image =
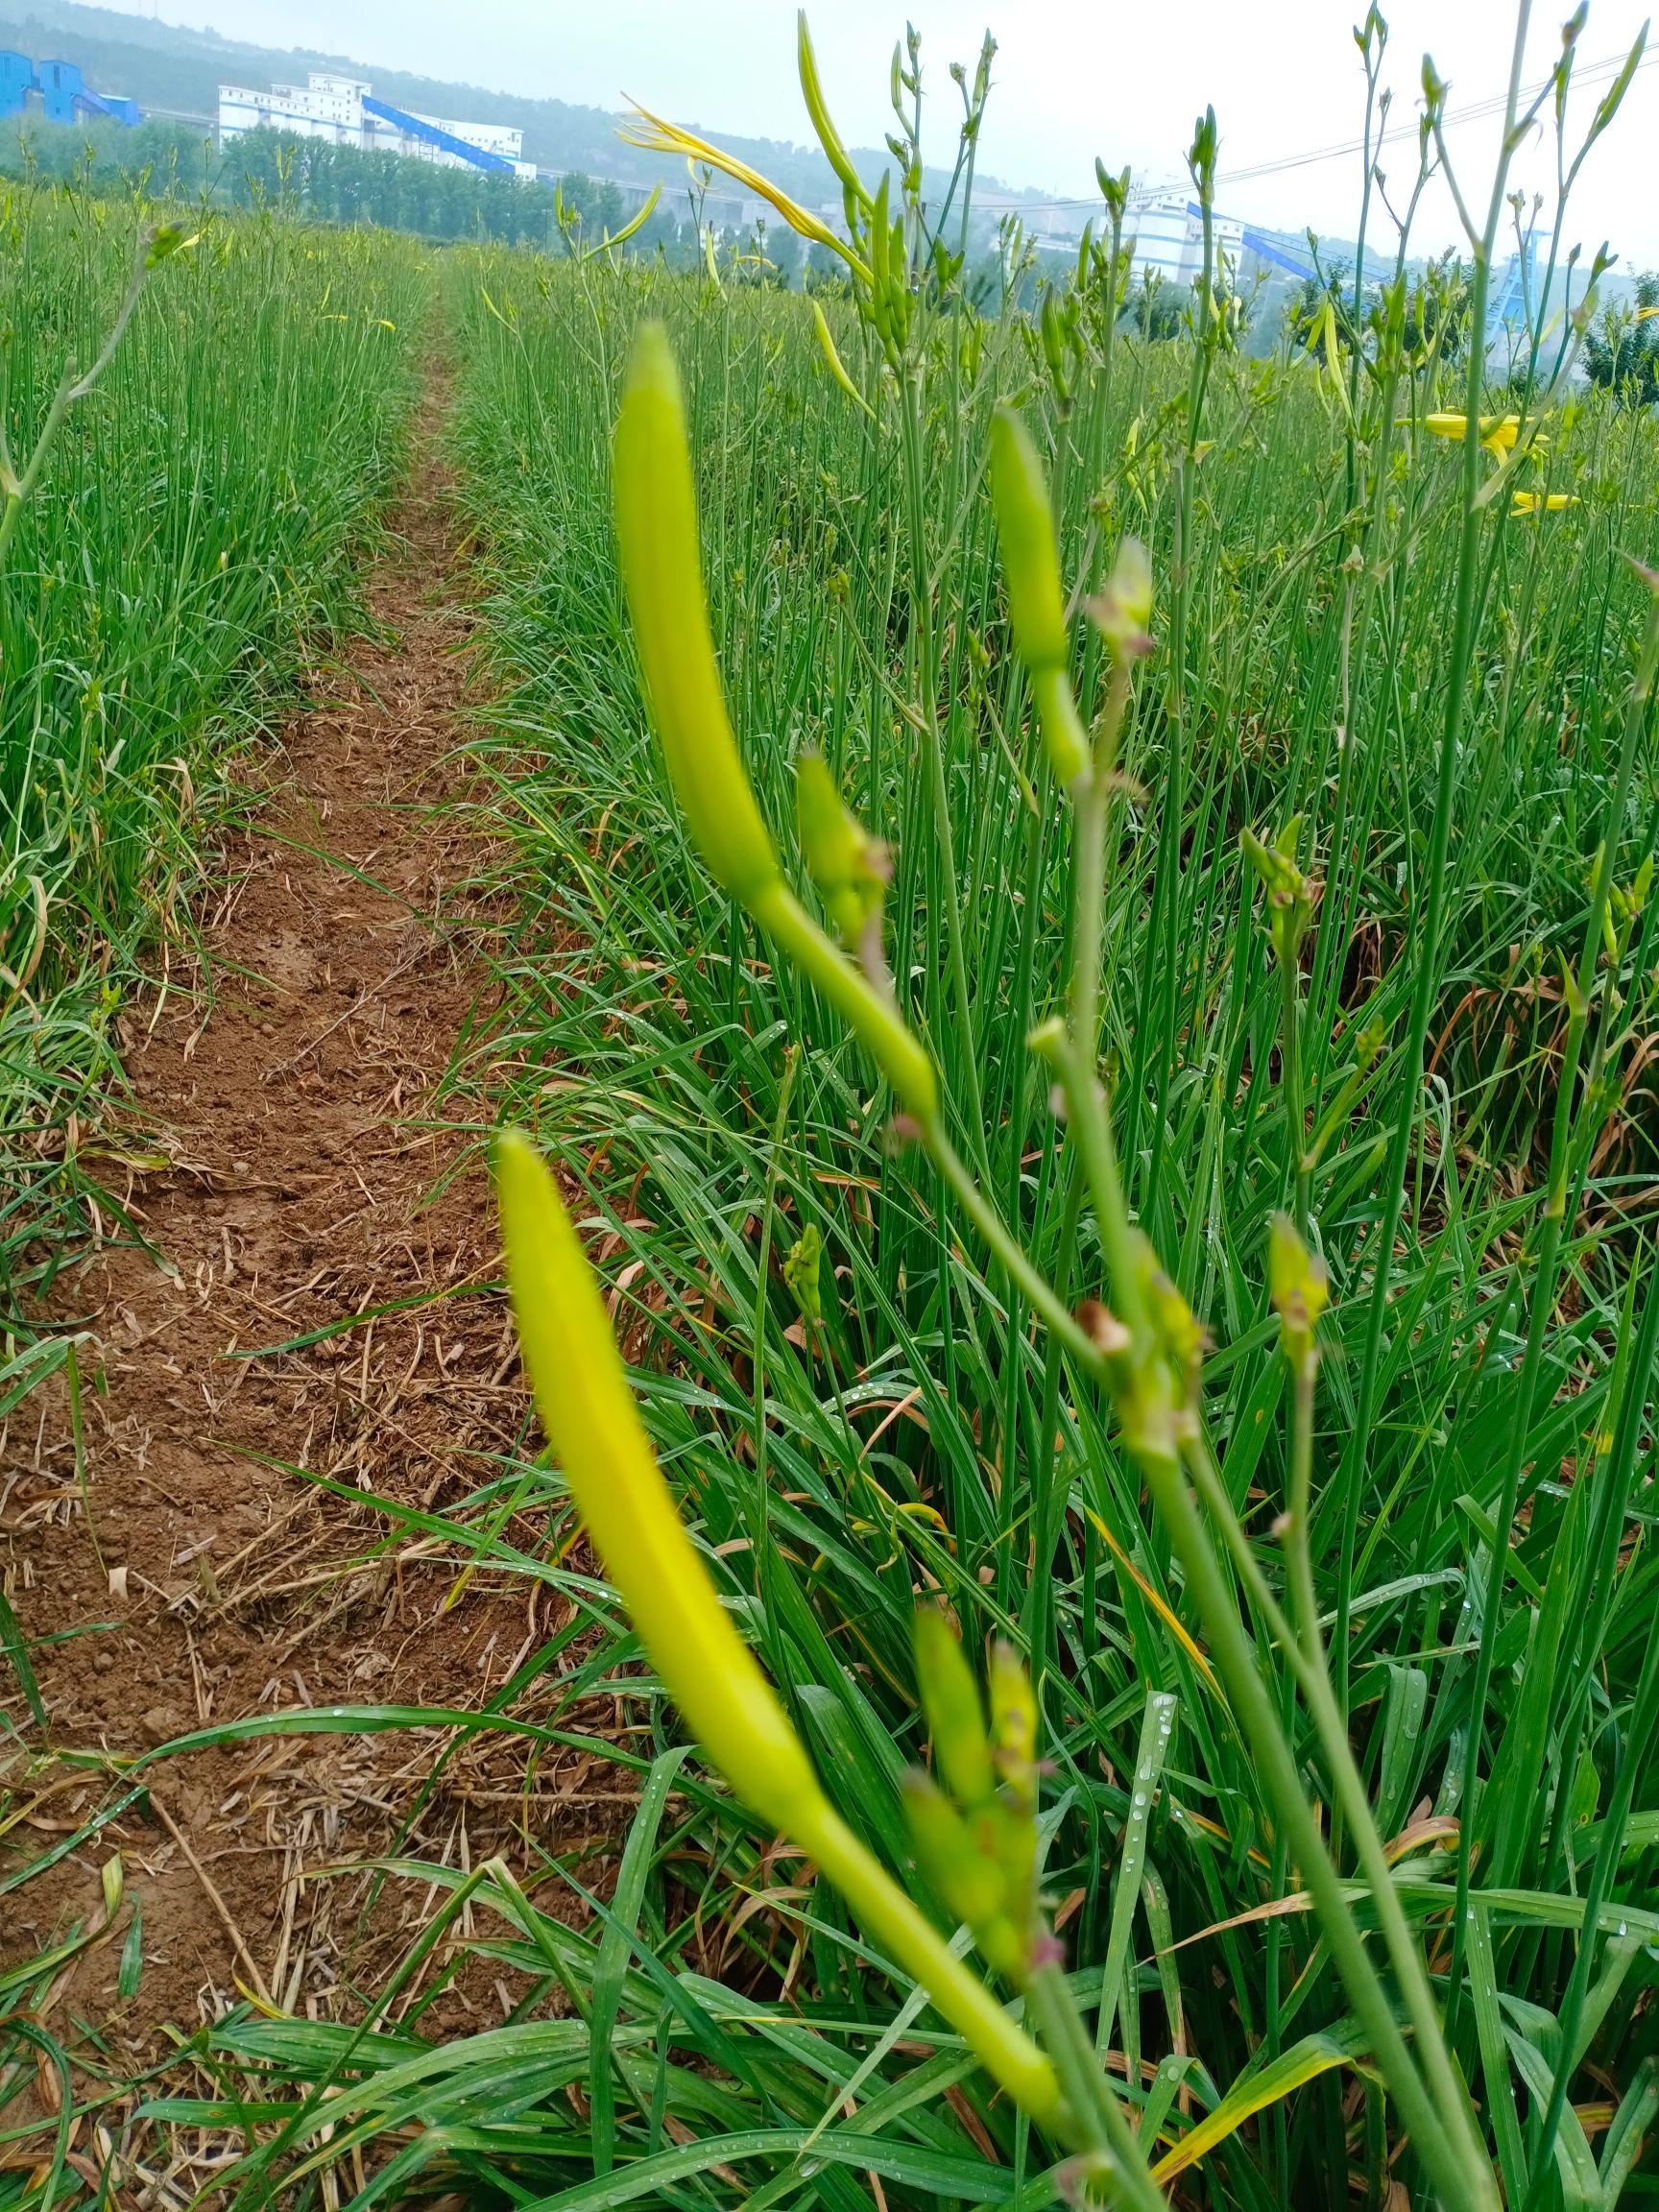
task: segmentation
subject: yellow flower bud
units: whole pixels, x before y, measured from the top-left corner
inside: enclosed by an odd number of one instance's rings
[[[962,1963],[830,1806],[777,1697],[724,1610],[652,1456],[598,1289],[550,1175],[527,1139],[508,1130],[499,1138],[495,1166],[509,1280],[520,1341],[539,1411],[592,1540],[630,1611],[650,1657],[707,1751],[753,1811],[792,1837],[843,1894],[873,1938],[920,1982],[993,2075],[1040,2126],[1053,2132],[1066,2117],[1052,2063]]]
[[[937,1110],[938,1089],[933,1064],[894,1005],[828,938],[788,888],[745,773],[725,707],[704,600],[694,493],[678,376],[663,328],[654,323],[642,326],[628,375],[615,436],[613,486],[624,575],[641,660],[672,781],[689,828],[710,870],[848,1020],[913,1117],[926,1123]]]
[[[539,1408],[583,1520],[656,1665],[711,1759],[755,1812],[780,1827],[788,1827],[820,1792],[803,1747],[770,1686],[721,1604],[682,1524],[646,1440],[596,1283],[545,1167],[526,1139],[507,1131],[497,1143],[496,1174],[509,1273],[521,1345]]]
[[[695,498],[679,379],[664,329],[651,322],[639,330],[627,378],[614,437],[614,500],[623,575],[639,658],[668,772],[692,837],[717,882],[744,904],[781,877],[778,857],[752,791],[725,707],[709,623],[701,567]]]
[[[823,95],[805,9],[798,12],[798,72],[804,98],[822,150],[842,186],[850,209],[856,207],[869,211],[871,199],[851,160],[831,118]]]

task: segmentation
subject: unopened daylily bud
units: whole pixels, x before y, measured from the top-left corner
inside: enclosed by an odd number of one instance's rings
[[[1015,1810],[1027,1815],[1034,1813],[1036,1801],[1036,1757],[1037,1707],[1029,1677],[1022,1660],[1011,1646],[999,1640],[992,1646],[989,1672],[989,1695],[993,1759]]]
[[[805,1319],[816,1325],[822,1318],[820,1277],[822,1239],[817,1225],[809,1223],[785,1257],[782,1270],[785,1283],[795,1298]]]
[[[1054,2065],[959,1960],[829,1804],[788,1719],[754,1656],[740,1639],[683,1526],[646,1438],[598,1287],[551,1177],[527,1140],[509,1130],[499,1139],[495,1166],[509,1280],[522,1351],[539,1411],[597,1551],[624,1599],[653,1663],[709,1754],[754,1812],[785,1832],[841,1890],[866,1932],[917,1979],[992,2073],[1045,2129],[1056,2127],[1064,2112]]]
[[[1069,651],[1062,587],[1051,506],[1040,459],[1017,410],[1006,402],[996,408],[990,428],[992,490],[1015,644],[1022,660],[1031,671],[1066,664]]]
[[[1241,846],[1267,892],[1267,928],[1276,957],[1283,969],[1293,966],[1312,915],[1315,884],[1300,870],[1295,858],[1303,820],[1299,815],[1291,819],[1269,847],[1247,830],[1240,833]]]
[[[1058,554],[1047,489],[1037,452],[1016,410],[1004,402],[995,410],[990,432],[992,491],[1016,649],[1032,678],[1045,747],[1058,780],[1068,788],[1087,774],[1091,762],[1088,741],[1072,698],[1067,672],[1069,652]]]
[[[1124,660],[1142,655],[1151,649],[1150,627],[1153,590],[1150,563],[1143,543],[1128,536],[1120,541],[1114,568],[1100,593],[1088,602],[1089,614],[1118,659]]]
[[[745,903],[780,877],[779,859],[754,796],[726,710],[709,629],[701,565],[695,501],[679,377],[663,325],[648,322],[637,335],[614,435],[614,497],[622,570],[638,654],[668,772],[692,838],[720,886]]]
[[[923,1706],[939,1768],[953,1794],[970,1810],[991,1799],[995,1789],[995,1776],[979,1692],[952,1623],[937,1605],[919,1606],[913,1618],[915,1658]]]
[[[1188,153],[1188,166],[1201,200],[1208,203],[1213,191],[1218,142],[1217,123],[1214,107],[1210,105],[1202,116],[1196,119],[1192,141]]]
[[[742,1643],[687,1537],[652,1455],[613,1339],[610,1319],[573,1227],[538,1155],[524,1138],[507,1131],[498,1142],[495,1166],[509,1273],[520,1340],[538,1406],[595,1549],[625,1601],[656,1666],[713,1761],[751,1808],[779,1826],[789,1827],[821,1796],[804,1747],[748,1647]]]
[[[1096,156],[1095,165],[1096,181],[1109,209],[1120,219],[1126,208],[1131,179],[1128,167],[1116,177],[1107,171],[1102,160]]]
[[[654,324],[642,327],[628,376],[615,436],[613,485],[624,577],[642,663],[673,784],[691,833],[712,874],[849,1021],[903,1103],[924,1126],[936,1113],[938,1085],[932,1063],[886,993],[845,955],[801,906],[786,883],[746,776],[725,708],[703,593],[694,493],[678,376],[663,328]]]
[[[843,190],[850,213],[854,206],[869,211],[870,198],[848,155],[825,102],[805,10],[798,14],[798,74],[805,105],[821,147]]]
[[[1328,1279],[1324,1261],[1309,1251],[1290,1217],[1278,1212],[1271,1220],[1268,1266],[1270,1297],[1281,1318],[1283,1346],[1288,1363],[1297,1374],[1310,1379],[1316,1359],[1313,1327],[1328,1302]]]
[[[1172,1278],[1158,1263],[1149,1240],[1140,1239],[1143,1246],[1142,1269],[1147,1316],[1181,1402],[1189,1405],[1195,1393],[1205,1342],[1205,1330]]]
[[[983,1957],[1013,1979],[1022,1981],[1029,1969],[1034,1922],[1036,1854],[1036,1704],[1024,1668],[1011,1647],[998,1642],[990,1655],[990,1737],[976,1686],[951,1623],[938,1607],[919,1610],[914,1623],[918,1671],[937,1768],[957,1802],[952,1806],[926,1775],[907,1776],[903,1791],[917,1859],[942,1900],[972,1931]]]
[[[856,947],[873,916],[880,912],[890,870],[885,847],[870,836],[843,803],[828,765],[818,754],[806,751],[797,761],[797,808],[803,858],[813,882],[844,941]]]
[[[914,1768],[903,1775],[901,1787],[915,1857],[942,1902],[966,1925],[974,1930],[1001,1911],[1003,1887],[998,1866],[976,1849],[971,1824],[925,1772]]]
[[[1055,293],[1051,288],[1044,294],[1039,315],[1039,326],[1042,348],[1055,397],[1063,411],[1070,405],[1070,390],[1067,365],[1067,337]]]
[[[814,299],[812,305],[816,333],[820,349],[833,380],[864,414],[874,420],[874,412],[853,380],[843,362],[820,302]]]
[[[992,1966],[1019,1984],[1029,1970],[1031,1927],[1022,1893],[1011,1896],[1003,1857],[997,1847],[995,1812],[964,1817],[923,1773],[911,1772],[902,1779],[902,1790],[914,1853],[919,1866],[948,1911],[970,1930],[981,1954]]]

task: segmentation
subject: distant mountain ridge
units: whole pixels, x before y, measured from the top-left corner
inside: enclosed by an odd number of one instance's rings
[[[0,0],[0,47],[80,62],[89,84],[101,90],[129,94],[146,111],[212,119],[220,82],[272,83],[326,68],[371,80],[379,95],[412,110],[522,128],[524,158],[550,170],[675,189],[685,180],[684,162],[628,147],[614,136],[619,115],[599,108],[433,78],[336,53],[271,48],[71,0]],[[814,205],[841,198],[832,171],[817,148],[721,132],[718,140],[798,199]],[[888,158],[884,151],[860,150],[853,155],[861,170],[877,177]],[[984,186],[1005,197],[1008,188],[986,177]],[[928,184],[942,193],[948,179],[929,174]]]

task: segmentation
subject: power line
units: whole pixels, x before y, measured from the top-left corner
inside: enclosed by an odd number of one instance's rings
[[[1365,153],[1364,139],[1337,145],[1244,168],[1218,172],[1218,180],[1233,183]],[[1503,114],[1507,108],[1507,93],[1475,103],[1445,118],[1445,127],[1451,128]],[[1628,57],[1623,54],[1575,71],[1574,83],[1599,83],[1616,78]],[[1420,126],[1415,122],[1382,132],[1372,146],[1417,138]],[[1526,107],[1551,84],[1551,78],[1522,93],[1521,106]],[[1639,60],[1638,70],[1659,62],[1659,49]]]
[[[1243,168],[1218,171],[1217,182],[1231,185],[1365,153],[1366,141],[1360,139],[1283,157]],[[1507,106],[1507,93],[1477,101],[1444,117],[1445,128],[1451,129],[1503,113]],[[1623,54],[1575,68],[1573,83],[1576,85],[1614,80],[1628,59]],[[1035,204],[1043,210],[1093,210],[1100,204],[1097,196],[1046,200]],[[1017,213],[1034,210],[1031,201],[989,201],[976,194],[974,206],[988,213]],[[1373,149],[1419,135],[1416,122],[1382,132],[1372,143]],[[1524,107],[1548,88],[1553,79],[1547,78],[1520,95]],[[1658,50],[1646,54],[1638,64],[1639,71],[1659,63]]]

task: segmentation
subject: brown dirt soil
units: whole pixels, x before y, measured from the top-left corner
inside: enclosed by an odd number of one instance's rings
[[[508,1314],[497,1291],[497,1238],[477,1150],[435,1110],[435,1088],[491,996],[489,872],[452,755],[467,671],[467,622],[450,589],[454,521],[435,455],[435,398],[419,431],[412,485],[390,519],[400,540],[367,581],[373,635],[352,641],[349,669],[319,671],[260,809],[230,851],[195,988],[166,987],[123,1016],[133,1103],[121,1133],[168,1163],[132,1175],[126,1205],[153,1249],[112,1239],[86,1259],[66,1295],[102,1342],[102,1385],[84,1398],[90,1530],[82,1510],[64,1406],[30,1399],[0,1449],[0,1525],[12,1550],[14,1603],[33,1637],[83,1631],[37,1652],[54,1749],[129,1755],[233,1718],[339,1703],[476,1709],[561,1621],[535,1582],[480,1571],[450,1604],[466,1551],[353,1501],[362,1489],[425,1511],[470,1491],[521,1441],[526,1415]],[[438,1726],[373,1735],[268,1736],[156,1763],[149,1800],[12,1899],[0,1957],[22,1958],[96,1913],[99,1864],[117,1844],[143,1909],[143,1980],[132,2001],[115,1995],[122,1923],[54,1995],[56,2033],[76,2018],[108,2029],[114,2051],[155,2057],[156,2027],[215,2018],[241,1988],[311,2017],[354,2017],[340,1978],[371,1985],[428,1897],[397,1898],[382,1943],[357,1941],[358,1883],[301,1878],[389,1846],[416,1808],[408,1849],[459,1865],[506,1847],[525,1774],[510,1738],[472,1743],[417,1809],[449,1732]],[[566,1849],[615,1828],[627,1778],[568,1757],[538,1770],[534,1801],[563,1809],[541,1838]],[[106,1777],[43,1759],[23,1790],[12,1867],[73,1832],[105,1796]],[[291,1353],[240,1357],[399,1299],[432,1300]],[[498,2021],[497,1985],[461,1982],[447,2025]],[[522,1523],[507,1533],[532,1551],[542,1532]]]

